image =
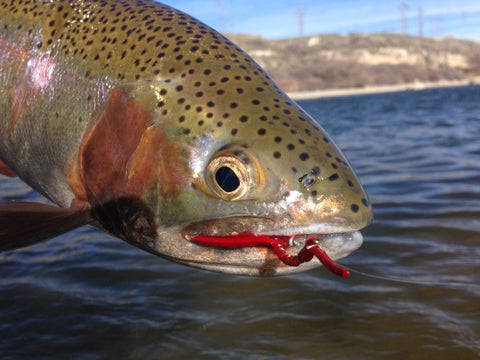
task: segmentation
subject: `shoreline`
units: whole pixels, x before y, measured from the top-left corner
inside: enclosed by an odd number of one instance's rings
[[[368,86],[359,88],[345,88],[329,89],[309,91],[288,92],[288,95],[295,100],[307,100],[311,99],[332,97],[351,96],[384,93],[408,91],[416,91],[428,89],[454,87],[459,87],[473,85],[480,85],[480,77],[458,80],[442,80],[435,82],[418,82],[401,84]]]

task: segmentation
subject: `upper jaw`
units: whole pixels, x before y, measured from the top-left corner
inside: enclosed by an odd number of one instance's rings
[[[215,236],[229,236],[245,232],[249,232],[258,235],[265,235],[289,237],[296,237],[286,251],[291,255],[296,255],[303,248],[306,238],[313,235],[319,239],[319,247],[326,252],[331,259],[335,260],[346,256],[359,247],[362,243],[362,237],[360,233],[344,227],[337,227],[321,225],[312,225],[299,227],[275,228],[275,223],[272,219],[250,216],[234,216],[220,219],[208,220],[168,229],[159,229],[159,234],[153,245],[152,252],[162,255],[174,261],[190,266],[217,272],[232,274],[255,276],[263,276],[284,275],[301,272],[321,265],[317,259],[304,263],[297,267],[288,266],[281,262],[273,252],[266,247],[246,247],[231,249],[200,245],[190,240],[197,235],[217,237]],[[325,231],[335,229],[329,234]]]
[[[321,234],[325,235],[330,234],[354,232],[362,228],[338,218],[335,222],[300,225],[283,224],[279,221],[265,217],[255,216],[239,215],[194,222],[182,228],[182,236],[188,240],[197,235],[210,236],[229,236],[246,232],[258,235],[287,236],[294,236],[304,234]]]

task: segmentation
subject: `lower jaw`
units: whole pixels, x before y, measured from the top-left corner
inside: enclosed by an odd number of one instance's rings
[[[196,245],[217,252],[223,252],[223,261],[204,261],[176,259],[176,261],[186,265],[211,271],[229,274],[252,276],[274,276],[294,274],[312,269],[322,265],[318,259],[314,257],[306,262],[292,266],[285,264],[276,257],[272,250],[264,246],[260,246],[256,243],[249,243],[252,245],[246,245],[245,241],[235,244],[236,236],[227,237],[211,237],[210,245]],[[363,240],[362,235],[358,232],[347,233],[323,235],[315,235],[318,240],[318,246],[326,255],[327,259],[334,264],[332,260],[336,260],[344,257],[360,247]],[[287,247],[288,256],[292,257],[299,253],[309,235],[299,235],[294,237],[294,242],[299,244]],[[219,241],[222,238],[230,239],[230,245],[222,248]],[[288,237],[282,236],[276,236],[280,238],[288,239]],[[275,238],[275,236],[263,236],[269,238]],[[261,236],[253,237],[253,241]]]
[[[237,265],[217,264],[213,263],[209,264],[192,261],[176,261],[184,265],[208,271],[232,275],[236,275],[256,277],[264,277],[283,276],[290,275],[307,271],[321,266],[321,263],[317,261],[312,261],[302,264],[297,267],[288,266],[280,262],[276,264],[261,266],[247,266]]]

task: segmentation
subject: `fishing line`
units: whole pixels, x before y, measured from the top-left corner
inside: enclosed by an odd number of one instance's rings
[[[445,281],[447,282],[439,281],[424,281],[420,280],[408,279],[394,277],[390,277],[374,274],[367,273],[359,270],[354,269],[348,266],[342,265],[342,267],[349,270],[350,272],[355,273],[362,276],[379,280],[388,281],[399,283],[417,285],[435,287],[433,286],[446,287],[467,287],[476,289],[480,289],[480,284],[474,284],[466,282],[452,281]]]

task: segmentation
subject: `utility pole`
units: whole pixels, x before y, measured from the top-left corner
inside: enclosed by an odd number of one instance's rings
[[[404,2],[406,1],[402,1],[400,4],[401,17],[402,23],[402,32],[403,34],[407,34],[407,15],[408,5]]]
[[[423,8],[421,7],[419,7],[418,18],[419,33],[419,37],[423,37]]]

